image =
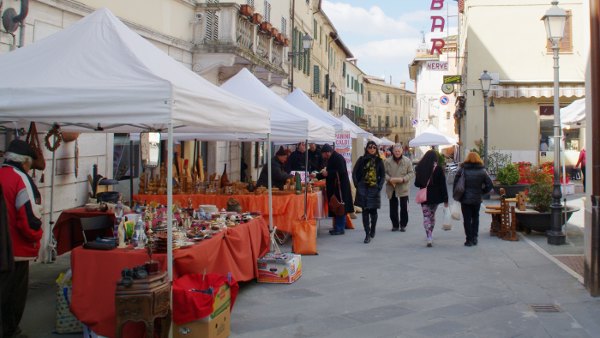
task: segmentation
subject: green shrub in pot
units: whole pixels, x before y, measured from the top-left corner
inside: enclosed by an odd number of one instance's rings
[[[518,182],[520,177],[518,169],[514,164],[510,163],[505,166],[499,169],[497,173],[496,178],[500,183],[502,185],[513,185]]]
[[[538,167],[531,170],[531,180],[532,182],[529,188],[528,197],[529,203],[533,208],[539,212],[547,212],[550,208],[552,200],[553,180],[553,176]]]

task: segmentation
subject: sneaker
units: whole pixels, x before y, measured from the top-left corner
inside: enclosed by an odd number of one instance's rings
[[[399,228],[391,228],[393,229],[390,231],[395,232],[399,231]]]
[[[405,232],[405,230],[406,232],[405,227],[401,227],[400,230],[400,232]]]
[[[430,239],[431,240],[427,240],[427,245],[425,246],[429,247],[432,247],[432,240]]]
[[[470,247],[473,246],[473,243],[469,241],[466,241],[464,244],[464,246]]]

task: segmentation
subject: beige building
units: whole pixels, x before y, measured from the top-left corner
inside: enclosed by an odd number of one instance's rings
[[[460,135],[463,153],[475,147],[475,142],[484,138],[484,114],[483,97],[479,78],[484,69],[496,79],[489,94],[494,103],[488,107],[488,153],[492,148],[512,154],[512,161],[528,161],[534,163],[553,161],[553,54],[547,40],[544,24],[540,19],[550,7],[550,2],[545,0],[506,0],[501,3],[490,0],[468,0],[460,8],[460,33],[459,48],[462,59],[460,68],[463,81],[460,91],[464,106],[456,112],[460,117]],[[585,94],[585,76],[590,34],[585,25],[576,24],[589,19],[582,0],[560,2],[560,7],[566,10],[568,15],[565,31],[565,37],[561,43],[560,56],[560,105],[565,106]],[[567,163],[573,164],[579,151],[584,143],[584,133],[577,129],[566,133],[566,155]],[[503,25],[501,30],[491,22],[511,22]]]
[[[377,137],[385,137],[397,143],[407,145],[409,140],[414,138],[414,130],[411,125],[411,116],[414,116],[415,93],[407,90],[403,87],[398,87],[387,83],[382,79],[371,76],[364,76],[364,93],[365,115],[367,119],[367,130],[372,133]]]
[[[363,129],[367,128],[367,120],[365,115],[364,98],[364,78],[366,75],[357,65],[358,59],[352,58],[345,61],[343,75],[345,75],[344,91],[341,100],[342,114],[345,115],[357,125]]]

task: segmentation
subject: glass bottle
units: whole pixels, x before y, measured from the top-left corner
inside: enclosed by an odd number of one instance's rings
[[[220,179],[220,187],[222,188],[229,185],[229,182],[227,174],[227,163],[224,164],[224,169]]]

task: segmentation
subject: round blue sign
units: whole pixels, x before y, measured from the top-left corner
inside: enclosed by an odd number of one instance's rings
[[[443,105],[447,105],[449,102],[449,97],[447,96],[441,96],[439,102]]]

